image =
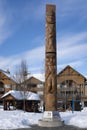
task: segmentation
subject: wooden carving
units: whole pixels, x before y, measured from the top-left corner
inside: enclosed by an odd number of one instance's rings
[[[56,67],[57,69],[56,60],[56,25],[55,20],[56,22],[55,17],[55,6],[53,5],[47,5],[46,8],[46,45],[45,60],[45,110],[48,111],[53,111],[54,109],[54,111],[58,108],[56,107],[57,105],[57,72],[55,71],[57,71]]]

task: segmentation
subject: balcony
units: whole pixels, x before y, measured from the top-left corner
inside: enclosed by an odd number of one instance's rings
[[[63,100],[67,99],[70,100],[71,100],[73,96],[74,100],[76,97],[77,91],[75,87],[71,88],[60,88],[60,91],[58,91],[58,99]]]
[[[61,88],[60,91],[63,92],[67,92],[76,93],[77,89],[74,87],[72,88]]]
[[[4,90],[4,88],[0,88],[0,92],[3,92]]]

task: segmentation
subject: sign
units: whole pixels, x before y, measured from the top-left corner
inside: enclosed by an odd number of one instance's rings
[[[45,111],[43,116],[44,120],[46,120],[51,121],[53,117],[53,115],[52,111]]]

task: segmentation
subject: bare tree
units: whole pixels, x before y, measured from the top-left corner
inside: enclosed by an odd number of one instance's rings
[[[28,88],[27,83],[28,82],[26,82],[28,74],[29,74],[28,71],[28,67],[26,61],[27,60],[22,60],[21,63],[17,69],[16,67],[15,78],[17,83],[16,87],[18,91],[19,90],[21,93],[23,97],[23,108],[25,113],[25,101],[27,97],[28,91],[27,93],[28,89],[27,86]]]

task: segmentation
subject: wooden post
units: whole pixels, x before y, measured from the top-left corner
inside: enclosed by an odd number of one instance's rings
[[[7,101],[4,100],[3,102],[4,106],[4,110],[7,110]]]

